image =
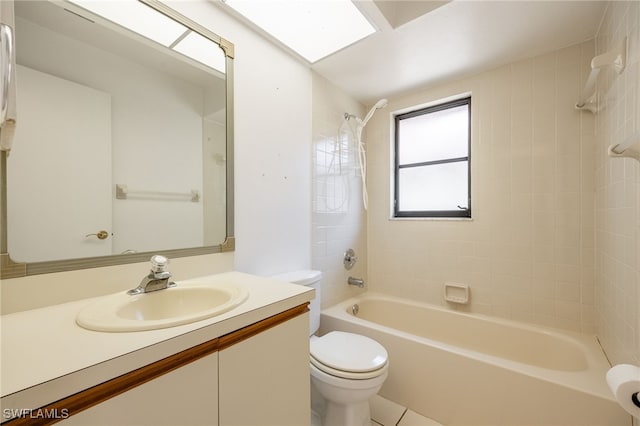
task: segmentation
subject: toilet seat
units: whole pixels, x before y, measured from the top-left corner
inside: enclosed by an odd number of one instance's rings
[[[388,355],[384,347],[374,340],[361,335],[343,332],[333,331],[321,337],[312,339],[310,343],[310,360],[312,365],[330,375],[347,379],[364,380],[380,376],[386,371]]]
[[[375,378],[382,375],[387,369],[387,364],[380,369],[368,372],[361,373],[357,373],[345,371],[334,369],[323,364],[319,362],[314,358],[310,356],[311,365],[320,371],[340,379],[357,380],[365,380]]]

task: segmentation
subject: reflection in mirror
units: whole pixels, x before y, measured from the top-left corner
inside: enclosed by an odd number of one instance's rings
[[[9,254],[14,262],[41,262],[220,245],[227,239],[227,172],[227,106],[229,72],[225,72],[225,53],[217,44],[188,28],[194,26],[190,20],[185,27],[177,23],[179,37],[163,46],[70,3],[22,0],[16,2],[16,66],[18,122],[11,154],[7,160],[7,233]],[[147,4],[134,3],[153,12]],[[123,2],[92,2],[118,4]]]

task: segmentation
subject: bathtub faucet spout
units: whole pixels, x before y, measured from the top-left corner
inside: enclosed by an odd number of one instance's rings
[[[358,286],[356,287],[363,288],[365,285],[364,280],[362,279],[350,277],[348,279],[348,284],[351,285]]]

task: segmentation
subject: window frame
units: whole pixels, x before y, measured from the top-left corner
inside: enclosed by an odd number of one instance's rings
[[[394,119],[395,125],[394,134],[394,173],[393,218],[471,218],[472,209],[471,198],[471,120],[472,116],[471,111],[472,105],[471,96],[466,96],[454,100],[442,102],[408,112],[395,115]],[[408,119],[461,106],[466,105],[468,109],[468,127],[467,156],[430,161],[413,163],[399,164],[400,127],[399,125],[401,120]],[[468,196],[466,209],[452,210],[421,210],[403,211],[399,210],[400,190],[399,173],[401,168],[427,167],[440,164],[444,164],[463,161],[467,161],[467,186]]]

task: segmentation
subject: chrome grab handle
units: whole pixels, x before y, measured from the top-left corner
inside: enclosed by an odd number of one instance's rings
[[[8,25],[4,24],[0,24],[0,38],[2,61],[0,73],[0,77],[2,80],[0,87],[1,90],[0,97],[1,102],[0,107],[0,126],[4,124],[6,120],[8,112],[9,92],[11,80],[12,68],[13,46],[13,29]]]

